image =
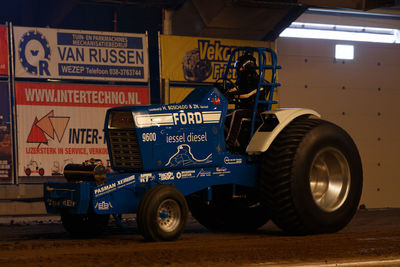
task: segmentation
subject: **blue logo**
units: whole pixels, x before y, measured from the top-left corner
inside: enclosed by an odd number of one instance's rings
[[[25,71],[33,75],[37,75],[41,76],[45,75],[50,76],[49,67],[50,56],[51,54],[50,46],[44,35],[37,31],[28,31],[20,39],[18,52],[20,61]]]

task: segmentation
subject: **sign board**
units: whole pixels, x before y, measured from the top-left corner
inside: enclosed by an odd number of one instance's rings
[[[64,79],[97,80],[139,82],[147,82],[149,78],[149,65],[147,43],[147,36],[144,34],[136,34],[109,32],[99,32],[43,28],[13,27],[15,48],[15,76],[19,78],[41,78]]]
[[[0,26],[0,75],[8,75],[9,63],[8,43],[7,31],[7,27],[3,26]]]
[[[0,84],[0,183],[12,183],[12,166],[11,153],[12,149],[11,140],[11,129],[10,110],[9,89],[7,81],[1,81]]]
[[[166,35],[161,35],[161,44],[162,78],[172,81],[193,82],[214,82],[222,76],[224,70],[232,50],[239,46],[246,46],[274,48],[274,43],[270,42],[256,41],[224,39],[197,37],[189,37]]]
[[[18,158],[19,162],[18,171],[18,176],[50,176],[61,175],[65,165],[69,163],[81,163],[89,158],[101,159],[106,167],[109,162],[108,152],[103,130],[104,126],[105,113],[108,108],[123,105],[132,105],[149,104],[149,91],[147,87],[108,86],[94,85],[62,84],[16,82],[15,87],[17,114],[17,122]]]

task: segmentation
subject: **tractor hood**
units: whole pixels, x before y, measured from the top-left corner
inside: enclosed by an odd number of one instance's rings
[[[224,124],[228,103],[227,99],[214,87],[200,87],[194,90],[179,104],[143,106],[133,106],[113,108],[107,111],[105,127],[106,137],[110,154],[110,158],[113,169],[122,171],[143,170],[148,171],[166,169],[175,169],[216,166],[223,161],[219,156],[225,150],[224,133]]]

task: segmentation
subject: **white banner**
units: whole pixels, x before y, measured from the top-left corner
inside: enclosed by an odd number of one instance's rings
[[[110,167],[108,152],[103,130],[106,110],[111,107],[126,105],[142,105],[149,104],[149,92],[147,87],[93,85],[15,82],[15,87],[17,115],[18,164],[18,176],[28,176],[32,177],[61,175],[66,163],[80,163],[91,158],[100,159],[106,167]]]
[[[149,78],[149,65],[147,45],[147,36],[144,34],[137,34],[110,32],[98,32],[42,28],[13,27],[15,48],[15,71],[16,77],[31,78],[42,78],[65,79],[96,80],[142,82],[147,82]]]

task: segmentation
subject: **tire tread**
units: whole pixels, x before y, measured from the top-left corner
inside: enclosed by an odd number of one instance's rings
[[[311,231],[302,222],[296,211],[291,195],[291,171],[298,146],[308,132],[322,123],[323,121],[319,119],[311,119],[307,117],[299,117],[289,124],[277,137],[264,155],[261,171],[260,187],[265,193],[271,212],[272,219],[275,224],[282,229],[292,234],[305,234]]]

